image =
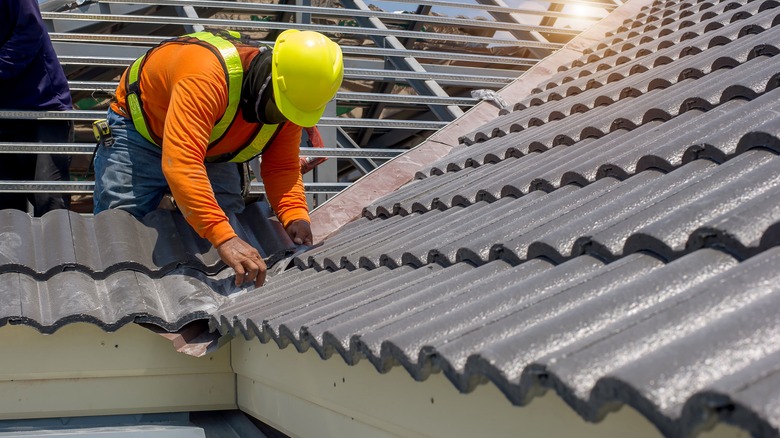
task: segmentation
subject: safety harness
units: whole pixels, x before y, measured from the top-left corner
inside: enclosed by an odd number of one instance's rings
[[[220,60],[224,68],[228,87],[228,105],[223,115],[217,122],[211,132],[208,148],[215,146],[225,135],[236,118],[240,117],[238,111],[244,72],[240,57],[236,46],[225,37],[240,38],[240,34],[231,31],[226,37],[219,36],[209,32],[196,32],[162,43],[175,42],[197,44],[210,49]],[[134,62],[130,67],[126,77],[127,104],[130,115],[137,131],[146,139],[160,148],[162,144],[162,139],[150,130],[142,104],[139,78],[147,57],[155,47]],[[207,162],[235,162],[239,163],[248,161],[262,153],[267,146],[281,129],[283,125],[271,124],[258,124],[257,130],[250,140],[233,152],[213,157],[207,157]]]

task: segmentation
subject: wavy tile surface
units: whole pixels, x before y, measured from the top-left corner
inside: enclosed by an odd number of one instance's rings
[[[0,272],[20,272],[39,279],[45,279],[59,272],[75,270],[87,273],[93,278],[104,278],[112,273],[124,270],[133,270],[143,272],[153,277],[161,277],[177,267],[189,267],[211,275],[218,272],[225,267],[215,250],[208,241],[199,237],[179,213],[166,210],[155,210],[140,220],[121,210],[108,210],[95,216],[84,216],[64,210],[55,210],[39,218],[33,218],[23,212],[15,210],[1,210],[0,215]],[[242,213],[228,217],[237,235],[259,250],[262,256],[271,264],[280,258],[293,252],[294,245],[278,222],[271,219],[272,212],[266,203],[251,203]]]
[[[757,436],[780,436],[780,312],[780,105],[779,10],[777,1],[657,1],[537,87],[531,95],[463,139],[451,153],[421,171],[413,181],[364,209],[364,214],[319,245],[295,257],[290,268],[261,289],[227,298],[210,321],[214,330],[305,350],[313,347],[323,358],[337,354],[350,364],[366,358],[382,373],[400,364],[418,381],[440,370],[463,393],[486,381],[497,386],[512,404],[525,405],[542,392],[553,391],[586,420],[597,422],[618,403],[632,405],[667,436],[689,437],[719,421],[738,426]]]
[[[139,220],[122,211],[110,210],[94,216],[85,216],[63,210],[56,210],[34,219],[22,211],[4,210],[0,212],[0,324],[25,324],[49,334],[66,324],[76,322],[94,323],[109,332],[131,322],[146,322],[174,332],[195,319],[207,319],[229,295],[244,290],[233,285],[232,270],[227,269],[210,243],[196,235],[180,214],[160,209]],[[292,254],[295,247],[279,223],[270,219],[271,211],[266,203],[254,203],[230,219],[237,234],[259,250],[269,266]]]
[[[233,284],[233,274],[226,271],[211,276],[191,269],[181,268],[166,274],[163,278],[152,278],[143,273],[130,270],[124,270],[109,275],[104,279],[95,279],[85,272],[71,271],[58,273],[44,281],[19,273],[6,273],[0,274],[0,326],[7,324],[22,324],[32,326],[44,333],[52,333],[64,325],[75,322],[85,322],[95,324],[107,331],[113,331],[131,322],[150,323],[172,332],[195,320],[207,319],[230,294],[242,290]]]

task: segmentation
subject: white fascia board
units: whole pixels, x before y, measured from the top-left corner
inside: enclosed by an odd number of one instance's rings
[[[203,357],[194,357],[176,352],[170,341],[132,323],[110,334],[91,324],[78,323],[65,326],[52,335],[45,335],[27,326],[0,326],[0,419],[19,419],[232,409],[239,409],[294,437],[383,437],[480,436],[501,437],[568,436],[608,438],[612,436],[659,437],[657,429],[631,407],[624,407],[596,424],[585,422],[553,392],[536,398],[526,407],[513,406],[493,384],[480,385],[473,393],[462,394],[440,373],[418,383],[400,366],[382,375],[366,360],[349,367],[339,355],[323,361],[313,350],[300,354],[292,347],[280,349],[274,344],[263,344],[256,339],[235,338],[215,352]],[[699,438],[748,437],[744,431],[719,424],[714,430],[701,434]]]
[[[105,332],[95,325],[84,323],[74,323],[63,327],[53,334],[45,336],[30,326],[0,326],[0,350],[2,354],[0,375],[0,419],[14,419],[106,415],[224,409],[235,409],[235,376],[230,366],[230,348],[228,344],[214,353],[201,357],[194,357],[176,352],[170,341],[138,325],[129,324],[112,333]]]
[[[418,437],[551,437],[605,438],[630,436],[634,438],[660,437],[659,431],[638,412],[627,406],[607,415],[603,421],[594,424],[585,421],[555,394],[549,391],[543,396],[535,398],[526,407],[513,406],[493,384],[480,385],[473,393],[462,394],[441,374],[436,374],[422,382],[417,382],[400,366],[382,375],[366,360],[349,367],[338,354],[324,361],[313,349],[303,353],[297,352],[293,346],[281,350],[275,343],[263,344],[256,339],[248,340],[238,338],[232,340],[232,363],[237,376],[237,397],[239,409],[293,437],[343,437],[380,438],[401,436],[409,438]],[[700,438],[749,437],[744,431],[725,425],[718,425],[711,431],[701,434]]]

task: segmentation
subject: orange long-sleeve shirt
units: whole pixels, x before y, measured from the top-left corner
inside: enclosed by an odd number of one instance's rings
[[[225,214],[218,205],[207,176],[204,162],[205,158],[235,151],[254,134],[257,125],[244,122],[240,109],[234,122],[220,142],[208,150],[209,138],[213,127],[225,111],[228,104],[228,89],[224,69],[219,59],[207,48],[194,44],[169,43],[161,46],[148,55],[140,76],[141,99],[149,129],[162,139],[162,169],[174,197],[184,216],[197,233],[217,246],[236,235]],[[301,137],[301,127],[287,121],[272,143],[265,148],[261,165],[261,174],[269,202],[284,226],[295,220],[309,218],[300,169],[299,148]],[[116,93],[117,101],[112,104],[112,110],[129,117],[129,113],[126,109],[125,70]],[[258,53],[257,48],[238,46],[244,70]]]

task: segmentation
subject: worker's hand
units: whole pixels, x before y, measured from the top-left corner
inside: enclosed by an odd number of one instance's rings
[[[286,227],[286,231],[295,244],[311,246],[313,238],[310,223],[305,220],[300,219],[292,222]]]
[[[256,249],[237,237],[233,237],[217,247],[218,254],[223,261],[235,271],[235,283],[238,287],[246,282],[254,281],[254,286],[259,287],[264,284],[266,277],[266,264]]]

